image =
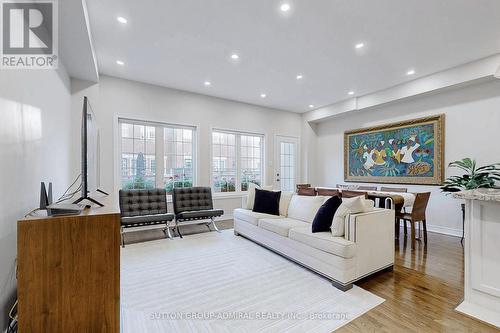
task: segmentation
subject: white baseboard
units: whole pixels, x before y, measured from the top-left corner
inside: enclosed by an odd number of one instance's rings
[[[446,227],[428,224],[427,227],[427,231],[456,237],[462,237],[462,231],[461,229],[457,229]],[[410,228],[409,224],[408,227],[408,233],[410,229]]]
[[[462,230],[460,229],[456,229],[447,227],[432,225],[427,225],[427,229],[430,233],[431,232],[448,235],[458,237],[462,237]]]

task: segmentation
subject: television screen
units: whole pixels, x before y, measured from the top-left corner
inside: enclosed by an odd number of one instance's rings
[[[99,130],[96,119],[96,117],[91,104],[88,98],[84,96],[84,101],[82,119],[82,175],[81,173],[82,181],[82,197],[86,198],[89,193],[97,191],[100,185],[100,179],[99,171],[100,167],[99,154],[100,154],[99,147],[100,143]]]
[[[86,113],[87,121],[87,179],[87,192],[95,192],[99,187],[99,129],[97,125],[96,118],[90,103],[87,98],[87,115]]]

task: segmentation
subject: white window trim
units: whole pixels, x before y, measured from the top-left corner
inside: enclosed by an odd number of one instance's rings
[[[216,127],[210,127],[209,164],[210,164],[209,171],[209,181],[214,197],[221,198],[236,198],[246,196],[247,191],[241,191],[241,140],[237,139],[242,135],[258,136],[262,137],[261,156],[261,181],[263,186],[266,182],[266,134],[262,133],[243,130],[231,129]],[[236,141],[236,192],[215,192],[213,184],[213,132],[218,132],[238,135],[237,136]]]
[[[189,129],[193,130],[193,151],[192,153],[193,159],[192,163],[193,167],[193,186],[198,185],[199,162],[198,164],[199,156],[198,148],[199,144],[199,125],[184,124],[180,124],[151,120],[142,120],[115,115],[115,160],[115,193],[121,188],[121,157],[122,153],[121,148],[121,123],[126,123],[138,125],[159,127],[163,128],[167,127],[172,128],[185,129]],[[164,130],[160,131],[156,131],[156,145],[155,154],[164,157]],[[155,182],[160,185],[163,181],[164,173],[164,161],[162,157],[161,159],[156,159],[156,177]],[[160,168],[163,172],[157,172]]]

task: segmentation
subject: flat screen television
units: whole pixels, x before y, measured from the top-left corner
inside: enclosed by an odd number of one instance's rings
[[[95,114],[87,96],[85,96],[83,102],[82,122],[81,131],[81,197],[74,203],[78,203],[84,200],[87,200],[100,206],[104,206],[101,203],[89,196],[90,193],[96,192],[100,192],[107,195],[108,194],[100,189],[100,136]]]

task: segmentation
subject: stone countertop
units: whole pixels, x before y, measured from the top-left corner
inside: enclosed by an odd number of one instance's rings
[[[472,200],[493,201],[500,202],[500,189],[494,189],[480,188],[482,189],[467,190],[459,192],[453,193],[453,197],[460,199]]]

